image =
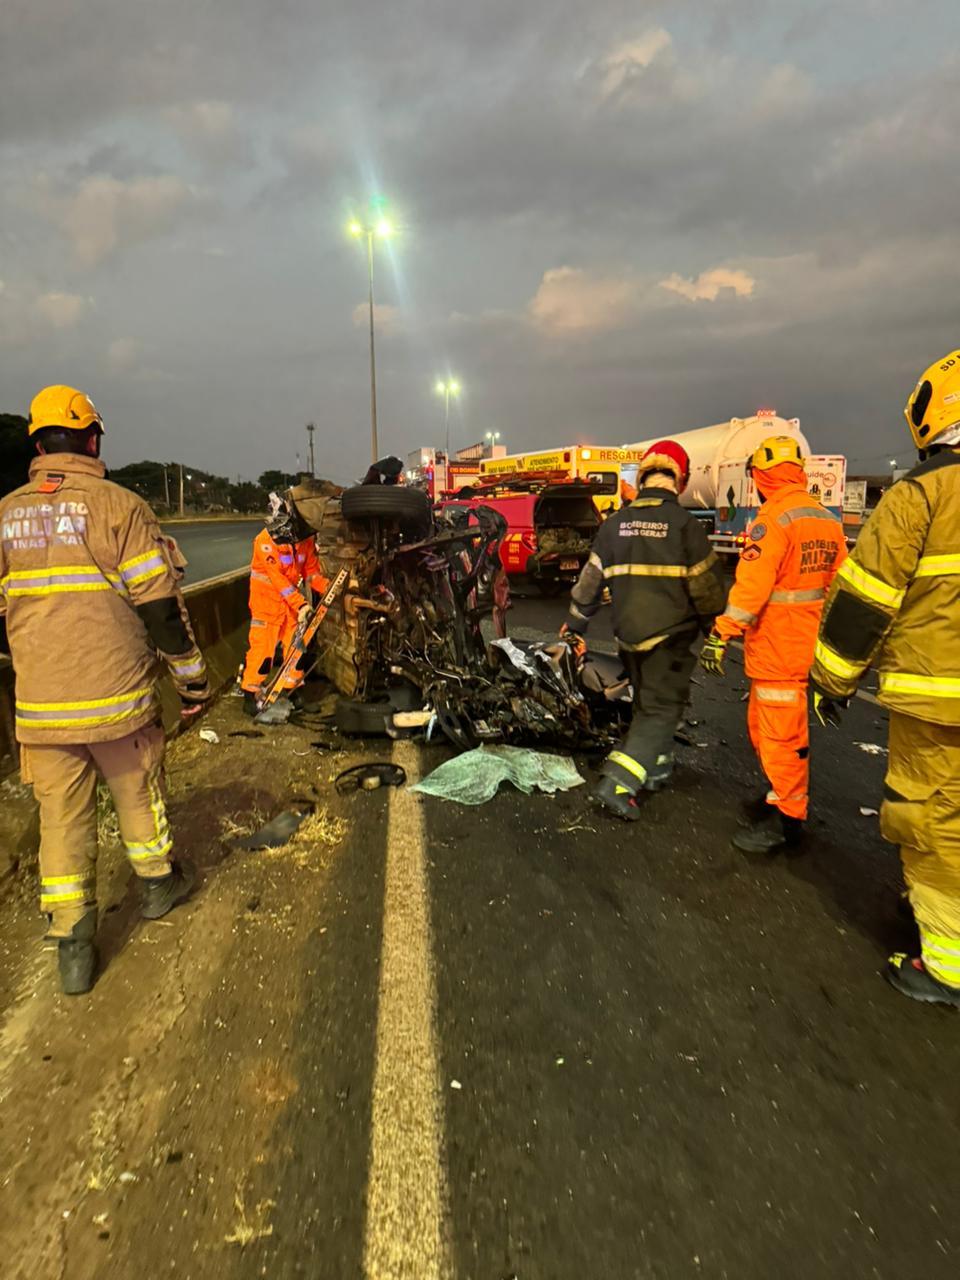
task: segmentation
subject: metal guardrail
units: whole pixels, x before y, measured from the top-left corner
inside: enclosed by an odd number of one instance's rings
[[[247,596],[248,568],[243,568],[202,582],[185,586],[184,593],[198,643],[206,659],[211,685],[217,690],[234,679],[244,649],[249,619]],[[0,779],[19,768],[19,753],[15,736],[14,703],[14,672],[10,658],[0,655]],[[159,682],[164,722],[169,731],[179,720],[179,700],[168,680],[164,678]]]

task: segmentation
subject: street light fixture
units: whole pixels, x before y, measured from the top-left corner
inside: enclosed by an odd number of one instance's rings
[[[490,442],[492,448],[500,438],[502,434],[498,431],[494,432],[489,431],[485,434],[485,438]]]
[[[449,378],[445,381],[439,379],[435,389],[437,394],[444,398],[444,408],[447,462],[449,467],[450,447],[450,431],[449,418],[450,398],[458,396],[461,389],[459,381]]]
[[[372,461],[377,462],[379,453],[377,415],[375,357],[373,268],[374,264],[374,238],[387,239],[393,234],[393,226],[389,219],[377,213],[381,201],[371,201],[371,219],[365,222],[354,216],[348,224],[347,229],[350,235],[357,239],[366,238],[367,252],[369,295],[369,330],[371,397],[371,437]]]

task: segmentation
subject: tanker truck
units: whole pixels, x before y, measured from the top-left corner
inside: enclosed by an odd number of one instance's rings
[[[769,409],[760,409],[754,416],[744,419],[733,418],[725,422],[670,436],[687,450],[691,466],[690,482],[679,500],[706,524],[709,540],[720,555],[736,556],[746,542],[746,528],[759,507],[759,497],[746,469],[747,460],[763,440],[773,435],[786,435],[796,438],[805,456],[809,492],[841,519],[846,468],[845,457],[833,455],[812,455],[807,441],[800,429],[799,419],[784,419]],[[626,447],[643,450],[665,437],[661,434]]]

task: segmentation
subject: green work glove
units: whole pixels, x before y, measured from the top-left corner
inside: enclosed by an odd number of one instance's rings
[[[699,662],[705,671],[716,676],[723,677],[725,673],[723,663],[728,642],[715,632],[710,632],[699,654]]]
[[[812,685],[813,701],[813,710],[818,721],[822,726],[839,728],[841,721],[841,711],[846,710],[849,705],[849,698],[837,698],[825,692],[816,685]]]

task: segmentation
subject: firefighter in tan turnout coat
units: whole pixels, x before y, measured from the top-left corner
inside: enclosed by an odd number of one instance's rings
[[[28,483],[0,500],[0,610],[4,611],[15,676],[15,717],[24,781],[31,782],[41,810],[40,867],[41,909],[49,919],[49,937],[58,939],[61,982],[66,993],[75,995],[92,987],[96,966],[97,781],[101,777],[111,790],[123,843],[140,885],[142,916],[157,919],[189,894],[193,874],[171,860],[172,840],[165,810],[162,774],[164,739],[156,687],[159,656],[167,666],[187,717],[197,713],[210,695],[204,663],[192,633],[168,544],[150,507],[134,493],[108,481],[99,454],[103,423],[90,398],[73,388],[52,385],[39,394],[31,406],[29,433],[37,448]]]
[[[890,712],[889,759],[881,816],[882,835],[900,846],[904,874],[921,941],[920,956],[893,955],[885,975],[900,992],[919,1001],[960,1006],[960,353],[957,349],[927,369],[906,405],[907,424],[920,451],[921,464],[887,490],[836,578],[824,610],[811,678],[815,710],[822,723],[835,723],[865,671],[872,666],[879,673],[879,700]]]

